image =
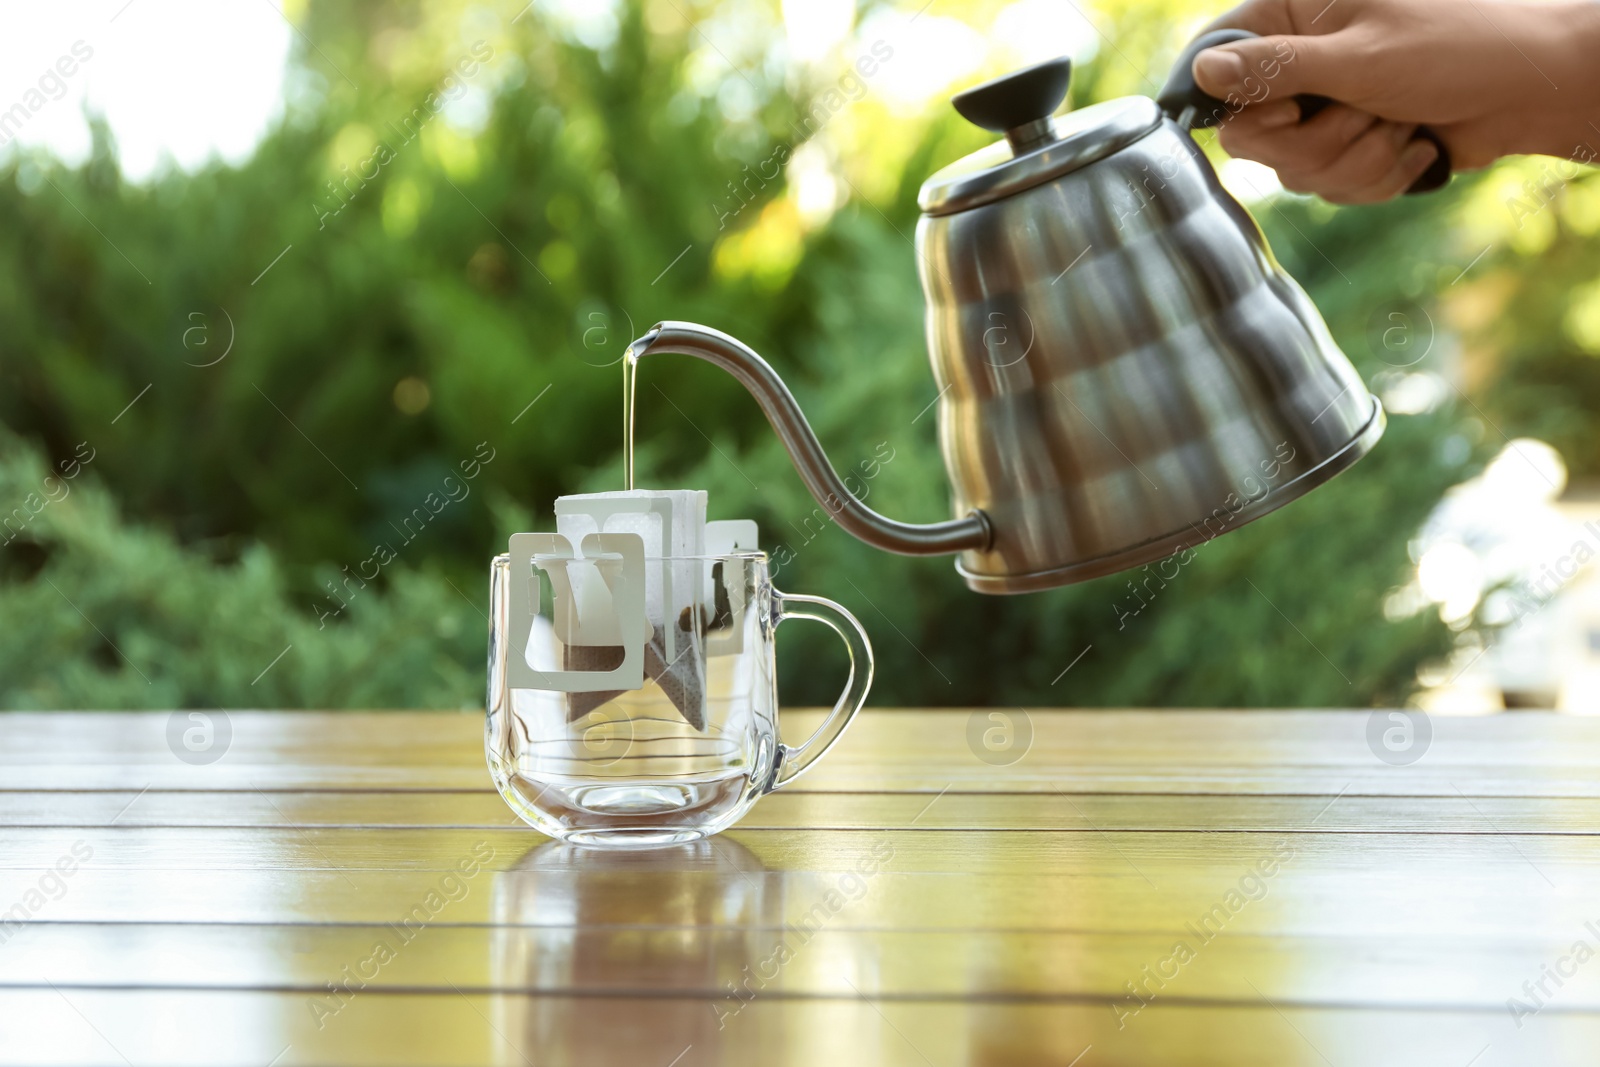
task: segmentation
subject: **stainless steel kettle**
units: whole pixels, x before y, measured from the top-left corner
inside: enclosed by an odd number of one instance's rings
[[[706,360],[732,373],[756,398],[812,493],[844,529],[871,546],[911,555],[961,553],[956,566],[971,589],[985,593],[1020,593],[1077,582],[1161,559],[1253,521],[1332,478],[1371,449],[1386,425],[1382,410],[1331,337],[1313,302],[1278,264],[1251,215],[1224,189],[1188,129],[1213,122],[1217,105],[1188,79],[1190,46],[1161,101],[1127,96],[1050,118],[1065,95],[1071,66],[1063,59],[1029,68],[962,93],[952,101],[964,117],[1006,138],[935,173],[922,187],[915,249],[927,303],[926,332],[938,394],[939,435],[957,519],[912,525],[884,517],[850,495],[779,375],[752,350],[727,334],[689,322],[661,322],[629,347],[630,360],[675,351]]]

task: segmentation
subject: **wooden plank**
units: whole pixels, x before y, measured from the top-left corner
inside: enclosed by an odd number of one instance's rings
[[[1032,725],[1032,749],[1049,754],[1073,750],[1113,762],[1214,763],[1259,762],[1363,741],[1368,718],[1384,711],[1352,710],[1274,711],[980,708],[904,709],[867,708],[847,733],[892,759],[913,762],[946,751],[967,759],[966,729],[974,718],[986,727],[992,715],[1024,716]],[[344,765],[388,763],[396,752],[413,752],[425,763],[477,763],[481,757],[482,715],[476,712],[317,712],[228,710],[235,750]],[[169,717],[188,712],[0,712],[0,761],[22,763],[39,754],[169,758],[166,734]],[[1600,717],[1519,711],[1497,716],[1433,716],[1434,743],[1476,747],[1494,764],[1537,762],[1551,766],[1589,765],[1600,742]],[[821,714],[816,708],[785,710],[784,724],[795,732],[816,726]]]
[[[379,846],[371,853],[384,867],[367,869],[330,839],[299,854],[291,836],[277,845],[286,855],[264,856],[232,844],[222,856],[201,844],[221,840],[217,832],[185,831],[190,848],[156,865],[136,845],[93,857],[66,879],[39,869],[0,869],[0,902],[25,902],[34,919],[65,922],[394,923],[424,904],[431,923],[564,926],[737,924],[754,898],[770,926],[815,921],[861,929],[1049,930],[1124,933],[1182,932],[1223,906],[1228,931],[1263,935],[1533,936],[1558,940],[1581,935],[1600,898],[1600,856],[1581,838],[1301,835],[1271,877],[1262,876],[1283,837],[1240,834],[1029,834],[972,836],[968,847],[949,847],[961,833],[898,834],[739,831],[675,852],[597,854],[548,843],[524,851],[500,841],[480,872],[468,879],[447,869],[485,837],[457,832],[442,842],[411,842],[409,857]],[[61,856],[73,841],[71,830],[48,842],[45,854]]]
[[[1600,835],[1600,798],[1415,797],[1311,796],[923,793],[805,793],[784,791],[763,798],[739,826],[743,829],[886,829],[1024,831],[1045,830],[1322,832]],[[504,829],[524,826],[494,792],[150,792],[0,792],[0,827],[91,828],[112,825],[122,828],[198,827],[455,828]]]
[[[15,792],[0,792],[0,826],[76,828],[116,827],[315,827],[368,828],[445,827],[500,829],[525,826],[492,788],[486,791],[454,792],[326,792],[199,791]]]
[[[228,720],[232,749],[270,758],[292,756],[303,762],[349,765],[387,763],[408,752],[421,763],[446,762],[467,763],[482,756],[483,712],[381,711],[314,712],[230,710],[203,712]],[[0,763],[25,763],[33,756],[83,755],[93,761],[122,758],[129,762],[171,758],[166,734],[172,718],[187,726],[191,712],[57,712],[0,712]]]
[[[871,1064],[886,1067],[953,1067],[965,1064],[1094,1067],[1099,1064],[1224,1065],[1231,1067],[1323,1067],[1334,1065],[1441,1067],[1579,1063],[1600,1043],[1600,1017],[1551,1008],[1518,1031],[1506,1013],[1309,1009],[1263,1003],[1247,1007],[1153,1003],[1134,1018],[1120,1021],[1105,1004],[1040,1004],[754,999],[734,1015],[719,1015],[707,1001],[671,998],[541,997],[359,993],[337,1015],[314,1016],[303,993],[0,990],[0,1066],[59,1067],[114,1063],[248,1067],[341,1064],[457,1067],[536,1064],[540,1067],[715,1067],[750,1064]]]
[[[168,756],[169,763],[127,764],[82,764],[66,760],[0,767],[0,790],[31,791],[73,790],[102,790],[136,792],[146,790],[209,792],[218,790],[283,792],[328,790],[449,792],[470,791],[493,792],[487,769],[482,766],[335,766],[287,763],[243,763],[230,756],[213,765],[201,767],[186,766]]]
[[[1432,746],[1418,762],[1402,768],[1384,764],[1368,750],[1365,730],[1370,712],[1223,712],[1063,711],[1003,712],[1027,715],[1033,742],[1017,763],[998,767],[979,759],[969,744],[969,725],[983,726],[996,711],[957,709],[940,711],[868,710],[818,768],[792,787],[798,791],[908,791],[1334,795],[1343,790],[1366,795],[1452,796],[1457,795],[1600,797],[1600,718],[1522,713],[1485,718],[1434,717]],[[165,715],[0,714],[0,788],[18,790],[277,789],[484,790],[488,784],[483,767],[479,716],[459,713],[231,713],[234,738],[227,754],[214,765],[195,767],[179,762],[166,747]],[[817,721],[815,713],[788,712],[786,729],[797,737]]]
[[[1278,1005],[1503,1010],[1510,997],[1530,1000],[1521,983],[1546,981],[1545,996],[1568,1010],[1600,1011],[1600,968],[1572,965],[1574,937],[1417,936],[1406,934],[1266,937],[1207,932],[1186,934],[919,930],[893,931],[774,925],[521,927],[401,924],[330,926],[87,924],[40,923],[16,931],[0,954],[0,987],[279,990],[323,996],[329,984],[361,991],[657,995],[713,1000],[751,996],[1049,1001],[1097,1000],[1135,1014],[1148,1002],[1258,1004],[1263,994]],[[1565,957],[1574,973],[1555,986],[1544,970]],[[1590,928],[1577,934],[1594,951],[1600,934]]]
[[[1460,865],[1431,873],[1408,868],[1303,875],[1240,911],[1238,929],[1257,934],[1335,935],[1341,933],[1562,937],[1579,935],[1596,910],[1594,878],[1549,889],[1534,872],[1496,866],[1473,872]],[[1181,931],[1211,911],[1243,874],[1241,868],[1149,883],[1126,867],[1123,872],[1078,875],[877,873],[863,896],[838,912],[851,927],[867,929],[1078,930],[1118,932]],[[208,923],[379,923],[399,921],[441,888],[437,871],[98,871],[87,866],[74,875],[63,898],[48,900],[34,915],[49,921]],[[550,893],[586,895],[583,924],[685,922],[668,916],[640,919],[666,889],[711,908],[726,898],[754,892],[777,901],[775,922],[795,924],[809,917],[830,890],[846,895],[857,890],[837,872],[727,872],[684,873],[662,884],[622,871],[584,874],[578,885],[533,873],[499,874],[433,916],[435,924],[510,923],[572,925],[567,914],[529,905],[552,882]],[[0,884],[9,907],[40,882],[41,874],[9,871]]]
[[[1365,870],[1438,869],[1469,873],[1473,865],[1504,866],[1579,881],[1600,875],[1600,850],[1588,839],[1565,834],[1515,838],[1503,834],[1301,833],[1290,835],[1219,830],[1194,835],[1139,831],[1068,830],[1002,834],[963,830],[930,832],[917,829],[837,831],[807,829],[769,831],[736,829],[714,839],[710,848],[741,844],[767,869],[848,871],[880,854],[891,856],[893,869],[903,872],[1069,874],[1126,873],[1131,867],[1181,878],[1194,871],[1242,869],[1283,846],[1293,849],[1297,863]],[[492,830],[445,828],[370,829],[286,828],[113,828],[95,831],[0,827],[0,871],[44,870],[55,864],[74,840],[88,841],[95,868],[182,871],[296,869],[449,871],[481,849],[493,853],[493,869],[504,869],[521,860],[526,870],[561,852],[539,850],[550,840],[530,829]],[[573,861],[557,858],[548,862],[564,869]],[[585,862],[606,864],[609,857]]]

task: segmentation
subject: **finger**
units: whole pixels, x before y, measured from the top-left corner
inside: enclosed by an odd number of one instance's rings
[[[1346,154],[1357,140],[1369,132],[1379,120],[1368,112],[1338,104],[1328,106],[1308,121],[1286,126],[1263,126],[1259,118],[1252,118],[1253,109],[1245,109],[1220,129],[1221,145],[1230,155],[1254,160],[1278,169],[1310,174],[1324,170]]]
[[[1332,202],[1343,204],[1361,204],[1382,202],[1401,195],[1423,174],[1438,155],[1438,150],[1429,140],[1414,137],[1400,152],[1394,164],[1379,181],[1348,194],[1325,197]]]
[[[1219,124],[1219,132],[1233,128],[1237,131],[1232,136],[1258,137],[1270,132],[1294,126],[1300,122],[1302,114],[1301,106],[1294,98],[1273,101],[1254,107],[1245,108],[1223,118]]]
[[[1343,34],[1319,36],[1268,35],[1201,50],[1193,61],[1192,72],[1198,86],[1213,97],[1235,104],[1257,104],[1269,98],[1311,93],[1346,100],[1361,92],[1356,80],[1361,74],[1361,63],[1351,61]]]
[[[1330,200],[1342,201],[1382,182],[1396,164],[1415,130],[1414,125],[1379,122],[1351,144],[1347,150],[1327,166],[1311,171],[1289,171],[1289,176],[1296,186],[1308,189]]]

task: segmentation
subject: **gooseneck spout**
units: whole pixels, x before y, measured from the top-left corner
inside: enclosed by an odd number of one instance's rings
[[[871,546],[905,555],[943,555],[971,549],[987,550],[992,540],[988,519],[978,510],[964,518],[929,524],[910,524],[892,520],[867,507],[850,492],[831,464],[792,394],[775,371],[760,355],[728,334],[689,322],[668,321],[660,323],[630,345],[626,358],[636,360],[659,353],[679,353],[702,359],[730,373],[755,399],[789,454],[808,491],[845,531]]]

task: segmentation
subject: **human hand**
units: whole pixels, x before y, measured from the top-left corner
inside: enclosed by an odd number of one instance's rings
[[[1221,143],[1230,154],[1273,166],[1286,188],[1343,203],[1374,202],[1401,194],[1438,154],[1430,143],[1413,137],[1417,124],[1428,124],[1447,146],[1456,170],[1481,167],[1504,155],[1529,151],[1593,160],[1600,130],[1589,126],[1588,115],[1600,105],[1600,77],[1587,49],[1600,43],[1600,7],[1587,3],[1528,4],[1502,0],[1249,0],[1206,28],[1246,28],[1260,37],[1201,51],[1192,69],[1197,85],[1213,96],[1247,104],[1221,126]],[[1296,94],[1322,95],[1338,102],[1303,122]]]

